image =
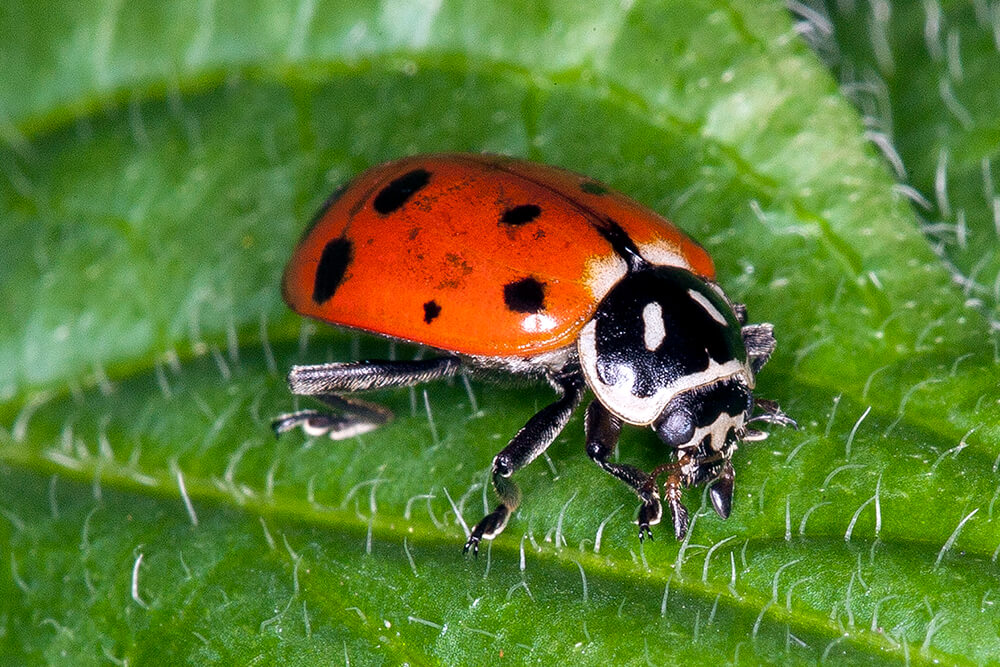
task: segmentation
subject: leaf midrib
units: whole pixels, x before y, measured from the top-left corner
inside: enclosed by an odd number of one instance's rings
[[[675,562],[659,571],[646,570],[626,562],[617,562],[614,568],[606,568],[607,559],[591,552],[550,549],[533,555],[533,561],[559,569],[568,575],[577,573],[577,563],[614,585],[635,587],[637,580],[649,586],[652,594],[658,594],[667,579],[672,590],[710,601],[720,596],[733,606],[748,614],[756,614],[767,605],[765,615],[773,621],[834,637],[842,636],[843,627],[828,615],[809,608],[788,610],[783,602],[751,590],[740,590],[735,597],[728,583],[714,583],[695,576],[675,576]],[[186,483],[189,498],[200,507],[236,509],[246,516],[277,523],[284,522],[315,527],[319,525],[362,542],[366,541],[369,525],[359,522],[353,509],[318,509],[304,501],[267,501],[259,497],[243,496],[236,500],[213,484],[189,479]],[[85,485],[95,483],[94,474],[102,475],[98,483],[108,484],[118,492],[133,493],[175,501],[179,511],[183,511],[176,484],[159,478],[156,486],[142,484],[127,476],[107,477],[108,471],[122,466],[101,465],[99,470],[68,470],[50,461],[33,457],[26,461],[10,456],[8,443],[0,448],[5,462],[21,464],[24,469],[40,475],[56,474],[69,481]],[[435,549],[454,548],[456,562],[461,562],[460,547],[464,537],[455,531],[445,533],[425,519],[379,518],[376,514],[371,523],[372,539],[399,544],[406,538],[411,547]],[[902,650],[888,645],[881,634],[855,625],[847,636],[850,642],[867,650]],[[519,557],[519,544],[513,540],[500,538],[490,545],[492,551],[508,562],[515,562]],[[750,535],[746,539],[756,545],[787,543],[783,535]],[[845,540],[841,534],[808,534],[809,542],[841,544]],[[911,642],[912,653],[934,662],[951,656],[934,650],[922,652],[922,648]],[[899,546],[938,549],[928,541],[907,540],[890,543]],[[573,553],[573,558],[562,557],[562,553]],[[964,548],[967,554],[976,552]]]

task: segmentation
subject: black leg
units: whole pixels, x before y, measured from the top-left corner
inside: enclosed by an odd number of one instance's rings
[[[599,401],[594,400],[587,409],[585,422],[586,432],[586,450],[591,459],[604,470],[629,486],[638,496],[642,502],[638,518],[640,539],[653,538],[650,527],[660,522],[662,512],[659,494],[656,488],[654,477],[631,465],[614,463],[608,460],[616,448],[621,428],[621,421],[607,410]]]
[[[775,349],[776,343],[773,334],[773,326],[767,323],[742,326],[741,333],[753,372],[758,373],[768,360]]]
[[[733,309],[738,321],[741,326],[747,324],[747,309],[745,304],[737,303],[733,304]]]
[[[384,407],[354,398],[346,398],[337,394],[376,389],[410,386],[453,375],[460,369],[460,361],[452,356],[432,359],[411,361],[364,361],[293,367],[288,376],[288,385],[293,394],[313,397],[336,411],[306,410],[280,415],[272,421],[272,427],[278,435],[299,426],[309,435],[328,435],[331,439],[338,440],[370,431],[392,419],[392,413]]]
[[[425,360],[404,361],[384,360],[371,360],[355,362],[339,362],[317,365],[293,366],[288,375],[289,387],[293,394],[314,396],[326,394],[349,393],[367,390],[411,386],[456,374],[460,366],[460,359],[453,357],[441,357]]]
[[[755,398],[755,407],[761,411],[761,414],[751,417],[747,423],[760,422],[774,424],[785,427],[798,428],[797,422],[783,412],[775,401],[759,398]]]
[[[479,544],[484,539],[492,539],[502,532],[510,516],[520,504],[521,496],[519,488],[511,478],[513,474],[527,465],[545,451],[563,429],[581,400],[584,382],[581,375],[575,375],[553,381],[553,384],[561,389],[562,395],[557,401],[549,405],[533,416],[494,459],[492,474],[493,485],[501,503],[474,527],[464,548],[465,553],[471,549],[474,554],[478,554]]]
[[[335,413],[321,410],[309,409],[279,415],[272,420],[272,429],[279,435],[300,426],[306,434],[312,436],[326,435],[333,440],[340,440],[369,432],[391,420],[393,415],[390,411],[382,406],[355,398],[346,398],[332,394],[320,394],[312,397],[337,411]]]

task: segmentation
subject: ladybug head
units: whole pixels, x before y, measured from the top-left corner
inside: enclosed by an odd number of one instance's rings
[[[742,435],[753,404],[754,367],[747,353],[740,322],[730,302],[718,288],[686,270],[677,267],[649,266],[626,275],[601,301],[591,321],[582,329],[578,345],[580,362],[588,382],[598,399],[613,413],[627,423],[652,426],[664,443],[675,449],[703,446],[706,452],[726,449]]]
[[[752,391],[740,377],[729,377],[708,385],[699,386],[679,393],[672,399],[652,424],[653,428],[664,443],[675,449],[698,447],[706,454],[720,451],[724,453],[737,443],[744,431],[744,426],[753,406]]]

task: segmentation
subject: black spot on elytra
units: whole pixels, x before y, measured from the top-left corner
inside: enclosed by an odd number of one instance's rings
[[[541,209],[538,205],[532,204],[524,204],[506,210],[502,216],[500,222],[504,224],[515,226],[523,225],[537,218],[541,214]]]
[[[441,306],[437,304],[433,299],[423,304],[424,314],[424,319],[425,323],[429,324],[441,314]]]
[[[347,268],[353,259],[353,243],[345,237],[339,237],[327,243],[320,258],[315,277],[313,294],[312,298],[315,303],[321,305],[332,297],[343,281]]]
[[[515,312],[528,313],[537,313],[544,309],[544,284],[532,277],[528,277],[521,280],[506,284],[503,288],[504,301],[508,309]]]
[[[393,212],[403,206],[414,194],[427,185],[432,174],[424,169],[417,168],[393,180],[376,195],[373,202],[373,207],[378,214],[386,215]]]
[[[586,193],[600,196],[608,193],[609,189],[602,184],[592,181],[585,181],[580,184],[580,190]]]

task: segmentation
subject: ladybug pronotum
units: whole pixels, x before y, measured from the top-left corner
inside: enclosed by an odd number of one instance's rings
[[[273,423],[277,434],[301,426],[307,433],[341,439],[372,430],[392,418],[388,409],[353,397],[355,392],[413,385],[455,375],[463,368],[501,370],[547,381],[559,397],[534,415],[493,459],[492,480],[500,504],[473,528],[464,549],[478,552],[480,541],[500,535],[522,497],[511,476],[543,453],[567,423],[588,389],[595,395],[585,413],[586,452],[598,466],[630,487],[639,496],[639,537],[644,539],[661,517],[661,498],[668,505],[677,539],[687,533],[688,513],[681,501],[682,488],[709,482],[711,504],[722,519],[730,514],[735,473],[731,460],[739,442],[764,437],[748,425],[759,422],[794,425],[772,402],[753,399],[754,378],[776,347],[771,324],[746,324],[746,307],[731,302],[715,281],[714,264],[705,250],[671,223],[645,207],[591,179],[565,170],[506,157],[480,154],[442,154],[410,157],[371,168],[329,199],[293,253],[283,276],[282,295],[290,307],[303,316],[432,348],[438,356],[413,361],[377,360],[292,367],[287,379],[292,393],[317,398],[328,410],[305,410],[279,416]],[[611,460],[623,423],[652,428],[674,459],[649,472]],[[662,497],[656,480],[665,475]]]

